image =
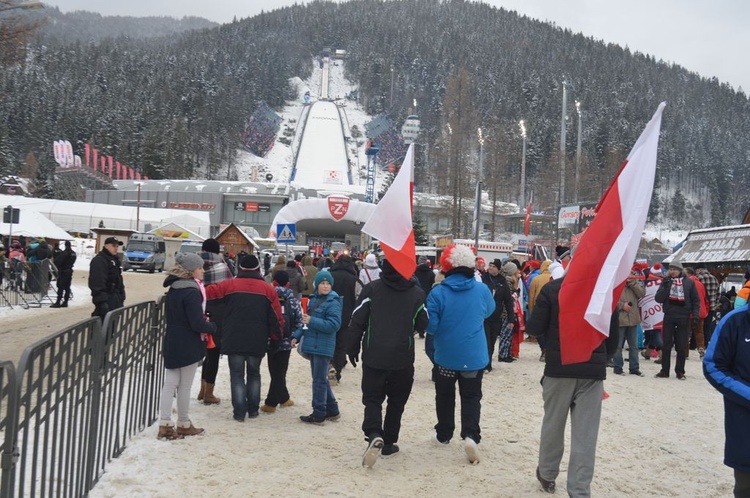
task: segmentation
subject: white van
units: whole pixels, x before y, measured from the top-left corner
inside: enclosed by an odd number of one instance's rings
[[[160,236],[148,233],[134,233],[130,237],[124,252],[122,263],[122,270],[126,271],[130,269],[134,270],[143,269],[147,270],[151,273],[158,269],[159,273],[164,270],[166,255],[165,240]]]

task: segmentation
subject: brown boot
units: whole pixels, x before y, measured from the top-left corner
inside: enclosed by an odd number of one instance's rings
[[[172,440],[179,439],[183,439],[184,436],[180,435],[175,429],[173,425],[160,425],[158,434],[156,439]]]
[[[652,350],[651,348],[646,348],[645,350],[641,351],[641,354],[645,360],[651,360]]]
[[[216,397],[213,393],[214,388],[214,384],[210,384],[206,382],[205,385],[205,390],[204,394],[203,401],[205,405],[218,404],[220,403],[220,398]]]
[[[206,386],[206,382],[207,381],[203,380],[201,382],[201,387],[197,397],[197,400],[203,400],[204,398]]]
[[[179,423],[176,431],[178,435],[183,436],[193,436],[201,434],[205,432],[203,428],[197,428],[193,426],[192,422],[185,423]]]

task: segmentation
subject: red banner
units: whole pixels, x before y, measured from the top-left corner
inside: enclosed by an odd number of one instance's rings
[[[90,156],[91,148],[89,144],[87,142],[85,145],[85,163],[88,168],[90,165]]]
[[[113,168],[113,157],[110,156],[108,159],[108,175],[110,179],[112,178]]]

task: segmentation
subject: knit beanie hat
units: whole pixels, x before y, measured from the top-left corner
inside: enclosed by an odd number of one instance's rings
[[[314,287],[316,291],[320,283],[324,281],[329,282],[332,286],[334,283],[334,279],[330,272],[324,270],[320,270],[316,275],[314,281]]]
[[[508,276],[512,276],[516,275],[519,271],[519,270],[516,264],[512,262],[507,262],[502,268],[503,273]]]
[[[178,253],[175,257],[176,264],[190,272],[194,272],[197,268],[203,268],[203,259],[198,255],[194,253]]]
[[[282,287],[286,287],[289,283],[289,277],[288,273],[284,270],[278,270],[273,276],[273,280],[278,286]]]
[[[202,244],[202,251],[203,251],[215,254],[219,254],[220,250],[220,245],[217,240],[212,238],[207,238]]]
[[[447,272],[455,268],[464,267],[471,269],[473,269],[475,264],[475,255],[469,247],[461,245],[451,244],[444,251],[440,259],[440,262],[442,271]]]
[[[559,260],[565,257],[570,255],[570,248],[568,247],[558,245],[555,249],[556,254]]]
[[[427,256],[421,255],[423,256],[419,256],[418,260],[418,264],[420,265],[425,264],[429,261],[428,260]]]
[[[250,254],[243,257],[240,261],[240,268],[247,270],[259,271],[260,267],[260,263],[257,257],[252,254]]]

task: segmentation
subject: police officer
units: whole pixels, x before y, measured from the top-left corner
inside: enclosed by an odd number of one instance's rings
[[[114,237],[108,237],[104,243],[104,247],[91,261],[90,265],[89,284],[95,309],[91,316],[100,316],[103,322],[105,315],[110,311],[122,307],[125,299],[125,290],[122,277],[121,263],[117,255],[119,246],[123,246],[123,242]]]

